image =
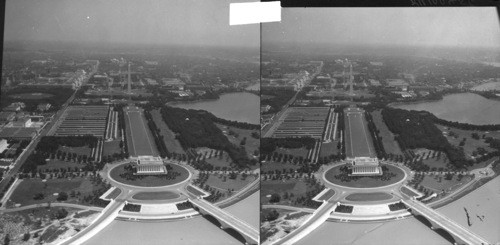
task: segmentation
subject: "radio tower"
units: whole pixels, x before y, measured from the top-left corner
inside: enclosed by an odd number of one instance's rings
[[[128,94],[131,94],[131,76],[130,65],[130,61],[128,64]]]

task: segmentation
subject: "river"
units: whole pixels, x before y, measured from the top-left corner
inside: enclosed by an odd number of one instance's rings
[[[110,245],[114,244],[118,245],[139,244],[144,245],[163,244],[167,245],[218,244],[225,245],[233,244],[242,245],[239,241],[202,217],[200,216],[194,218],[182,220],[163,222],[132,222],[116,220],[114,221],[91,239],[84,243],[86,245],[96,245],[105,244]],[[232,214],[242,219],[254,227],[258,227],[259,211],[259,191],[237,203],[225,209]]]
[[[500,101],[487,99],[479,95],[472,93],[460,93],[458,94],[445,95],[442,100],[429,102],[413,103],[401,103],[392,105],[392,107],[410,110],[423,110],[431,112],[439,118],[451,121],[455,121],[479,125],[492,124],[500,124]]]
[[[218,100],[211,100],[196,102],[177,103],[171,105],[173,106],[188,109],[192,109],[205,110],[220,118],[228,120],[251,123],[254,124],[260,124],[260,103],[259,96],[246,92],[237,92],[231,93],[222,94]]]
[[[348,223],[326,222],[297,243],[298,245],[315,244],[319,245],[324,244],[355,244],[359,245],[384,244],[404,245],[415,244],[437,245],[450,244],[449,242],[426,226],[415,218],[407,218],[407,219],[382,223],[358,223],[356,224]],[[486,184],[454,202],[438,209],[438,211],[487,240],[493,244],[500,242],[500,235],[497,230],[500,230],[500,213],[498,209],[500,202],[500,177],[497,177]],[[468,211],[472,225],[468,226],[464,207]]]

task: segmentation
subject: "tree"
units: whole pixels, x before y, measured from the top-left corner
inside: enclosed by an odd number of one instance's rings
[[[10,234],[6,234],[4,238],[4,245],[9,245],[10,243]]]
[[[31,235],[29,234],[31,233],[27,232],[23,235],[23,241],[28,241],[29,240]]]
[[[274,192],[271,196],[270,200],[268,201],[271,203],[275,203],[279,202],[281,198],[279,194],[275,193]]]
[[[68,194],[65,192],[60,192],[57,198],[57,201],[66,201],[68,198]]]

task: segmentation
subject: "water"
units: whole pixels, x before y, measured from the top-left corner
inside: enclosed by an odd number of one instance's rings
[[[260,192],[258,191],[245,199],[244,201],[235,204],[229,207],[225,208],[226,211],[237,217],[242,219],[243,221],[257,229],[260,225],[260,215],[259,217],[260,209]]]
[[[96,235],[87,241],[84,245],[98,245],[102,244],[113,245],[124,245],[128,244],[133,245],[139,244],[144,245],[162,244],[171,245],[210,244],[236,244],[241,245],[241,243],[218,227],[202,217],[195,218],[178,221],[164,222],[131,222],[115,220],[109,225]]]
[[[402,103],[393,105],[393,107],[409,110],[423,110],[431,112],[439,118],[451,121],[455,121],[479,125],[492,124],[500,124],[500,101],[487,99],[479,95],[472,93],[461,93],[457,94],[446,95],[443,99],[439,101],[416,103]]]
[[[96,235],[87,241],[84,245],[96,245],[104,244],[111,245],[115,244],[119,245],[134,244],[148,245],[159,244],[171,245],[212,244],[217,245],[236,244],[241,245],[241,242],[222,230],[218,227],[199,215],[198,217],[182,220],[163,222],[131,222],[115,220],[109,225]],[[259,191],[239,202],[225,209],[232,214],[242,219],[249,224],[257,228],[259,223]]]
[[[430,245],[438,245],[449,244],[449,242],[414,218],[411,218],[402,220],[383,223],[360,223],[356,224],[348,223],[326,222],[298,242],[297,245],[305,245],[310,244],[321,245],[340,244],[369,245],[419,245],[423,244]]]
[[[399,244],[397,245],[415,244],[438,245],[450,243],[415,218],[409,218],[404,220],[385,222],[387,223],[361,223],[357,224],[347,223],[326,222],[297,243],[298,245],[313,244],[354,244],[358,245],[381,244]],[[492,244],[500,243],[500,235],[497,230],[500,230],[500,212],[498,212],[498,206],[500,202],[500,176],[496,178],[458,200],[450,204],[438,209],[438,211],[487,240]],[[469,214],[472,225],[468,227],[464,206]]]
[[[472,90],[479,91],[485,91],[496,90],[500,90],[500,82],[489,82],[473,87]]]
[[[500,233],[497,232],[500,230],[500,212],[497,211],[500,203],[500,177],[496,177],[496,178],[460,199],[437,210],[464,227],[481,236],[493,244],[500,243]],[[467,209],[472,224],[469,228],[466,215],[464,208]]]
[[[186,109],[190,109],[205,110],[220,118],[228,120],[258,124],[260,123],[260,103],[259,96],[246,92],[238,92],[234,93],[222,94],[218,100],[213,100],[197,102],[192,102],[172,104],[174,106]]]

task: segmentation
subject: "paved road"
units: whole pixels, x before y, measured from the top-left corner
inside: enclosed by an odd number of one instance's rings
[[[435,223],[436,223],[443,227],[449,232],[459,237],[464,241],[471,245],[480,244],[491,244],[483,238],[477,235],[465,228],[455,222],[449,218],[443,215],[422,203],[418,201],[410,199],[403,199],[403,201],[407,206],[416,211]]]
[[[64,207],[82,209],[86,209],[95,211],[99,212],[103,210],[104,208],[99,207],[82,205],[78,204],[66,203],[51,203],[50,206],[53,207]],[[0,212],[7,213],[11,212],[15,212],[24,210],[29,209],[49,206],[49,204],[47,203],[43,203],[41,204],[34,204],[16,208],[12,208],[3,210],[0,210]]]
[[[59,111],[55,114],[53,118],[41,131],[30,143],[26,148],[20,155],[16,160],[12,169],[10,169],[8,173],[4,174],[4,179],[0,183],[0,190],[4,189],[10,179],[15,176],[24,162],[33,151],[39,142],[42,137],[45,136],[60,118],[64,111],[68,106],[69,104],[74,98],[78,90],[76,90],[70,98],[64,103]]]
[[[64,245],[68,245],[81,244],[85,242],[85,241],[99,232],[112,222],[118,215],[119,211],[124,207],[126,199],[129,194],[128,190],[123,192],[105,208],[102,211],[96,219],[87,227],[83,230],[77,233],[73,236],[59,244]]]
[[[258,229],[257,229],[243,221],[239,219],[225,211],[203,199],[199,198],[190,198],[191,203],[196,206],[204,210],[213,216],[227,224],[228,224],[234,229],[241,233],[250,238],[257,244],[259,243],[259,233]]]
[[[337,205],[336,203],[324,202],[301,226],[290,233],[283,238],[273,243],[273,245],[284,244],[293,244],[309,234],[310,232],[318,227],[330,217],[330,213],[334,210]]]

